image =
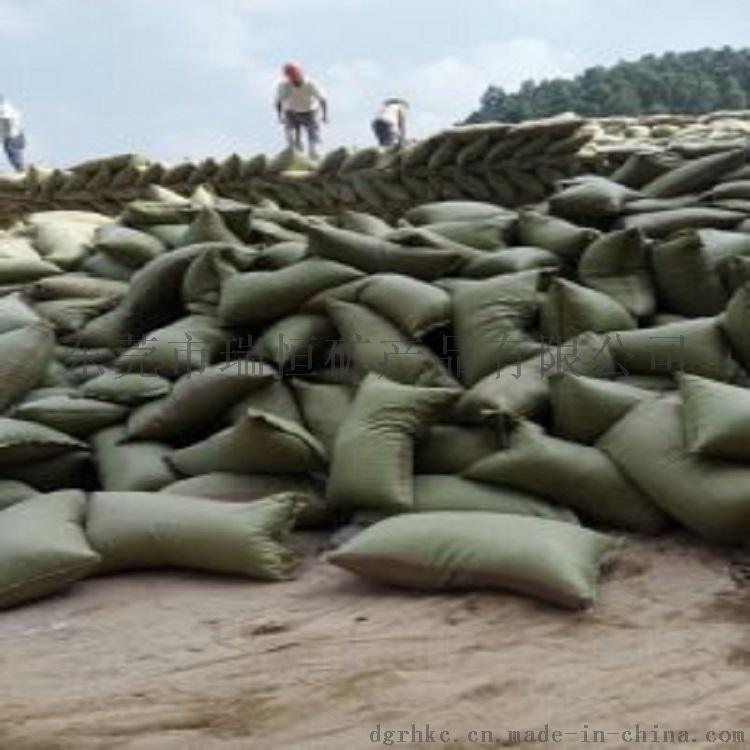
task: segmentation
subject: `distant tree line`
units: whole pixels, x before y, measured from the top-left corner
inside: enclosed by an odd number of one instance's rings
[[[750,103],[750,49],[735,50],[726,47],[718,50],[708,49],[682,53],[669,52],[661,56],[647,55],[634,62],[621,62],[611,67],[591,67],[574,79],[558,79],[524,82],[517,93],[508,93],[498,86],[491,86],[482,97],[480,109],[469,118],[469,122],[503,121],[512,122],[550,116],[567,111],[593,117],[663,113],[698,114],[724,109],[746,109]]]

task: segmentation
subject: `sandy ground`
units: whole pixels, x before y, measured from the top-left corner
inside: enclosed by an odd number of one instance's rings
[[[695,747],[717,747],[705,740],[706,729],[744,729],[747,735],[750,747],[750,572],[747,559],[681,537],[632,542],[603,582],[600,603],[587,613],[569,613],[503,593],[432,595],[405,593],[366,584],[319,561],[312,550],[300,579],[283,584],[261,584],[176,573],[139,574],[86,581],[65,595],[0,615],[0,746],[3,750],[112,748],[118,750],[284,748],[357,750],[385,745],[370,740],[373,729],[409,729],[413,725],[451,732],[450,741],[396,743],[413,748],[544,747],[543,743],[514,744],[506,730],[550,728],[570,732],[557,747],[585,747],[583,729],[619,732],[635,725],[691,730]],[[628,745],[617,735],[607,735],[607,747],[667,747],[650,741]],[[493,742],[468,742],[468,730],[494,731]]]

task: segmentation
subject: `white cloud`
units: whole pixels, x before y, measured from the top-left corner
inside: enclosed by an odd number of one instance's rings
[[[309,9],[337,9],[358,8],[364,6],[369,0],[233,0],[240,9],[254,12],[277,13],[286,13]]]
[[[25,35],[34,30],[38,24],[38,17],[28,2],[22,2],[19,0],[0,0],[0,38],[10,38]]]

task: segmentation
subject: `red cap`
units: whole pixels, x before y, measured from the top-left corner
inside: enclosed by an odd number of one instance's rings
[[[295,83],[301,82],[303,79],[303,72],[299,64],[290,61],[283,66],[283,72],[286,78]]]

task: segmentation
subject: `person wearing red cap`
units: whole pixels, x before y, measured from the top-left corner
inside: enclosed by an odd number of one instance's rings
[[[315,81],[305,75],[298,63],[287,63],[283,68],[284,79],[278,86],[275,105],[280,122],[285,126],[288,147],[302,152],[302,131],[304,130],[307,136],[309,155],[313,158],[318,158],[318,146],[320,142],[320,134],[319,113],[323,123],[328,123],[328,104],[325,94]]]

